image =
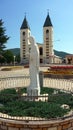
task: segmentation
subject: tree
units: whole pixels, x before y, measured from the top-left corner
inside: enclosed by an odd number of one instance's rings
[[[2,55],[5,48],[6,48],[5,44],[6,44],[9,38],[5,33],[6,29],[3,27],[4,21],[3,23],[2,19],[0,19],[0,55]]]
[[[20,54],[16,55],[16,60],[19,64],[20,62]]]
[[[5,59],[6,62],[9,63],[13,62],[14,59],[13,54],[10,50],[5,50],[4,54],[3,55]]]
[[[0,55],[0,64],[5,63],[5,59],[4,56]]]

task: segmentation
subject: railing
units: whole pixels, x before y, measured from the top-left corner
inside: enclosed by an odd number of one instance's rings
[[[23,76],[13,77],[8,77],[0,78],[0,90],[8,88],[12,88],[21,87],[25,87],[29,86],[30,82],[30,77],[27,75]]]
[[[26,76],[22,76],[8,77],[0,78],[0,90],[5,88],[9,88],[24,87],[28,87],[30,83],[30,76],[28,75],[24,75]],[[39,82],[43,82],[43,86],[41,87],[47,87],[60,89],[68,91],[73,92],[73,80],[59,79],[48,78],[44,78],[42,79],[44,80]]]
[[[58,79],[48,78],[44,78],[43,82],[43,86],[46,87],[48,87],[60,89],[68,91],[73,92],[73,80],[62,79]]]

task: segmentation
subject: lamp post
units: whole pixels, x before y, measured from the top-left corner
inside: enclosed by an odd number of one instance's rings
[[[15,65],[15,58],[16,56],[14,54],[14,67]]]

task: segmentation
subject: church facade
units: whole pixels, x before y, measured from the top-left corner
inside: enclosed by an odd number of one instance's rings
[[[39,58],[40,63],[48,64],[55,63],[60,63],[61,61],[60,57],[54,55],[53,44],[53,26],[50,18],[49,13],[48,13],[43,26],[43,44],[41,44],[37,43],[39,50],[39,54],[40,60]],[[28,22],[26,18],[26,15],[21,26],[20,31],[20,53],[21,63],[27,64],[28,62],[29,64],[29,50],[30,52],[29,40],[28,38],[31,34],[30,28]]]

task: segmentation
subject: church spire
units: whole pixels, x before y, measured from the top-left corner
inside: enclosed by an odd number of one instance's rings
[[[30,31],[30,28],[27,21],[26,17],[26,13],[22,24],[20,29],[29,29]]]
[[[49,11],[46,18],[46,19],[44,23],[43,27],[53,26],[49,15]]]

